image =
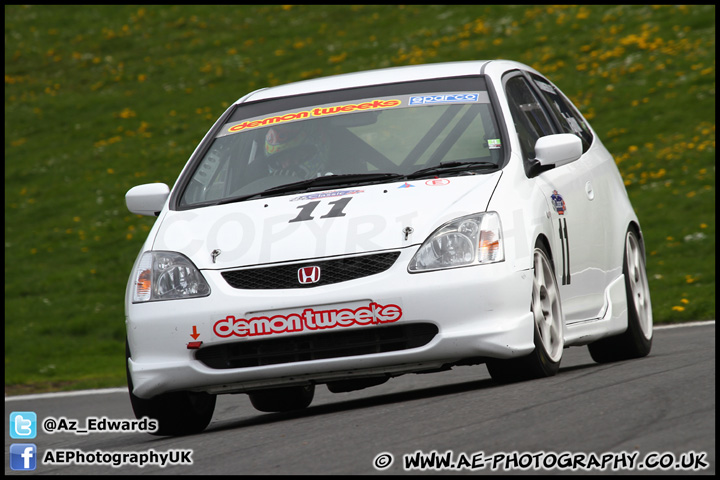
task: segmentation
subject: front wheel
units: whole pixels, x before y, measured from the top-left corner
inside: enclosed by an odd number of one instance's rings
[[[653,319],[649,288],[643,250],[637,233],[631,227],[626,234],[625,248],[623,258],[623,272],[625,279],[628,315],[628,328],[624,333],[603,339],[587,345],[591,356],[597,363],[603,363],[643,357],[649,354],[652,345],[653,327]]]
[[[492,379],[500,383],[505,383],[552,376],[558,372],[564,346],[563,317],[559,290],[552,265],[544,248],[539,244],[534,250],[533,261],[534,265],[532,294],[531,299],[531,309],[534,321],[534,339],[535,349],[531,354],[517,359],[501,360],[494,359],[487,362],[487,367]]]
[[[129,347],[126,342],[126,373],[130,399],[135,416],[139,419],[146,417],[158,421],[158,431],[149,433],[160,436],[177,436],[198,433],[204,430],[212,419],[216,403],[216,395],[200,392],[170,392],[148,399],[139,398],[133,394],[133,382],[127,366],[127,361],[130,357]]]

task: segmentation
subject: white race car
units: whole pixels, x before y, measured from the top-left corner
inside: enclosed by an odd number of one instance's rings
[[[515,62],[495,60],[409,66],[334,76],[258,90],[239,99],[216,122],[193,153],[172,189],[160,183],[135,186],[125,196],[130,212],[158,217],[135,263],[127,285],[126,304],[128,386],[135,415],[159,420],[159,435],[180,435],[204,430],[212,418],[217,394],[246,393],[259,411],[285,411],[308,407],[318,384],[338,393],[376,385],[401,374],[437,371],[457,365],[486,364],[494,381],[505,382],[556,375],[565,347],[587,344],[594,361],[603,362],[648,355],[652,341],[652,314],[641,229],[613,159],[589,124],[556,86],[532,68]]]

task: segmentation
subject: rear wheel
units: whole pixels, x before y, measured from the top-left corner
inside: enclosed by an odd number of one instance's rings
[[[304,386],[283,387],[250,392],[249,395],[253,407],[262,412],[283,412],[303,409],[309,406],[314,397],[315,385],[306,385]]]
[[[653,327],[653,321],[651,301],[643,251],[639,235],[631,227],[626,235],[623,265],[623,272],[625,279],[628,315],[628,328],[624,333],[597,341],[587,346],[592,357],[597,363],[602,363],[643,357],[649,354],[652,345]]]
[[[204,392],[170,392],[148,399],[139,398],[133,394],[133,383],[126,360],[126,370],[129,393],[133,410],[137,419],[145,417],[157,420],[159,429],[151,434],[161,436],[177,436],[198,433],[204,430],[211,421],[216,403],[216,395],[209,394]],[[126,342],[126,358],[130,359],[130,352]]]
[[[548,255],[542,245],[538,245],[534,251],[533,259],[534,265],[532,294],[531,299],[531,309],[534,321],[534,339],[535,349],[531,354],[517,359],[501,360],[494,359],[487,362],[487,367],[492,379],[500,383],[505,383],[552,376],[558,372],[564,346],[563,317],[559,291],[553,268]]]

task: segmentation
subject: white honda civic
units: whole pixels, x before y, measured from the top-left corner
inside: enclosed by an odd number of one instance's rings
[[[555,85],[533,69],[517,62],[494,60],[401,67],[327,77],[259,90],[240,98],[215,123],[193,153],[172,189],[163,183],[134,186],[125,197],[130,212],[158,217],[133,266],[126,292],[127,367],[131,401],[136,416],[158,419],[160,436],[200,432],[211,422],[217,394],[246,393],[259,411],[285,411],[308,407],[319,384],[335,393],[374,386],[401,374],[437,371],[457,365],[486,364],[492,378],[500,383],[556,375],[565,347],[587,345],[594,360],[602,362],[645,356],[650,352],[653,326],[642,232],[613,159],[587,121]]]

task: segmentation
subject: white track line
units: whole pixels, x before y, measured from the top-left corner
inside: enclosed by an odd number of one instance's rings
[[[127,387],[120,388],[113,388],[90,390],[83,390],[63,392],[57,392],[34,394],[5,397],[5,402],[23,400],[31,400],[51,398],[70,397],[89,395],[109,394],[118,393],[128,393]]]
[[[64,392],[45,393],[5,397],[5,402],[16,401],[24,401],[40,399],[94,395],[120,393],[129,393],[125,386],[120,388],[114,388],[91,390],[84,390]],[[655,330],[671,329],[687,327],[711,325],[715,325],[715,320],[703,321],[655,326]]]
[[[683,323],[673,324],[662,325],[654,326],[654,330],[670,329],[686,327],[694,326],[715,325],[715,320],[708,320],[706,321],[700,321]]]

